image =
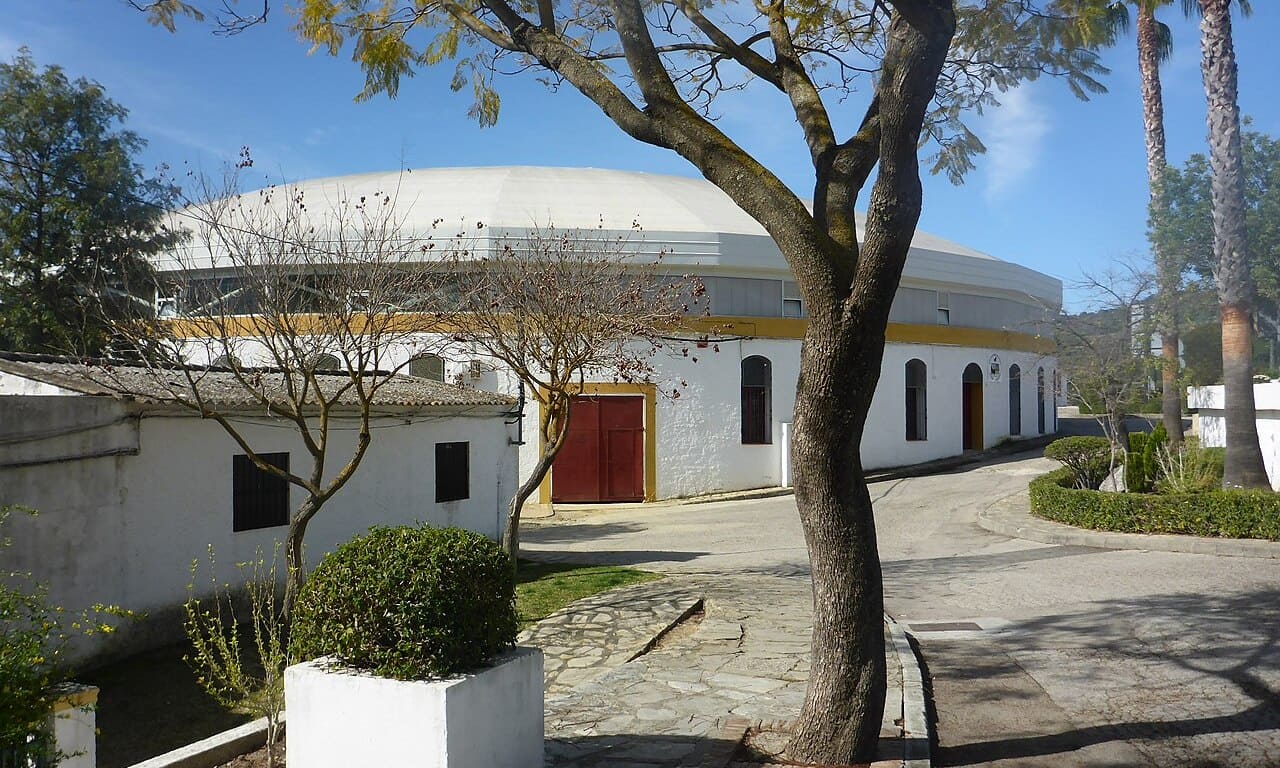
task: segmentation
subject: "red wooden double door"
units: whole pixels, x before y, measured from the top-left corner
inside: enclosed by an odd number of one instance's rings
[[[644,501],[644,398],[623,396],[579,396],[573,400],[566,443],[555,460],[552,470],[552,501],[565,503]]]

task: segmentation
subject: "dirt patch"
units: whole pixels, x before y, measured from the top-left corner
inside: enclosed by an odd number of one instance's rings
[[[729,763],[727,768],[767,768],[773,766],[803,766],[807,768],[869,768],[869,763],[848,764],[816,764],[796,762],[785,757],[785,749],[791,734],[790,723],[782,722],[771,723],[766,722],[756,724],[748,729]],[[885,745],[881,744],[881,753]]]
[[[217,768],[270,768],[267,758],[267,752],[265,746],[250,753],[237,757]],[[283,768],[286,764],[284,739],[277,745],[277,768]]]
[[[97,756],[99,768],[123,768],[239,725],[252,719],[250,715],[226,711],[202,689],[183,657],[190,649],[189,645],[181,643],[142,653],[121,661],[77,675],[76,680],[98,686],[100,691],[96,714],[98,730]]]

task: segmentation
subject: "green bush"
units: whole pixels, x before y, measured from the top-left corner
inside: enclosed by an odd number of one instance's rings
[[[1225,459],[1225,448],[1201,448],[1197,437],[1189,436],[1180,450],[1176,451],[1165,448],[1158,455],[1161,472],[1154,487],[1156,491],[1163,494],[1200,493],[1221,489]]]
[[[1104,438],[1080,436],[1061,438],[1050,443],[1044,451],[1044,456],[1061,462],[1070,470],[1073,482],[1077,487],[1085,489],[1099,489],[1112,469],[1112,455],[1110,443]]]
[[[1073,488],[1075,480],[1071,470],[1065,467],[1040,477],[1030,483],[1031,511],[1040,517],[1078,527],[1109,531],[1154,534],[1180,534],[1213,537],[1280,540],[1280,494],[1255,491],[1218,491],[1178,494],[1143,494],[1113,493]]]
[[[1163,424],[1158,424],[1150,434],[1138,432],[1129,434],[1129,446],[1124,458],[1124,481],[1126,491],[1136,493],[1151,493],[1163,477],[1162,460],[1168,453],[1168,436]]]
[[[331,655],[347,666],[402,680],[439,678],[478,668],[512,645],[517,631],[513,571],[510,560],[497,544],[476,533],[454,528],[439,529],[424,527],[378,527],[335,550],[311,573],[300,592],[293,619],[291,654],[296,661]]]
[[[1137,432],[1129,434],[1129,447],[1124,459],[1124,480],[1126,492],[1146,492],[1150,490],[1149,478],[1151,474],[1147,464],[1149,436],[1145,433]]]

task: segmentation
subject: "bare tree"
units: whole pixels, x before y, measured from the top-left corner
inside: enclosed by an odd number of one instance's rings
[[[1154,299],[1155,277],[1148,269],[1125,260],[1119,260],[1103,272],[1086,274],[1074,287],[1085,292],[1088,298],[1085,310],[1077,314],[1060,316],[1056,325],[1060,367],[1067,376],[1068,396],[1095,416],[1112,446],[1112,456],[1119,456],[1128,451],[1128,434],[1126,419],[1133,405],[1143,398],[1153,369],[1148,355],[1149,339],[1156,320],[1148,310]]]
[[[605,230],[560,230],[553,225],[533,227],[521,237],[500,237],[484,255],[454,246],[444,257],[443,268],[454,284],[468,286],[457,291],[456,311],[449,316],[455,341],[466,343],[504,365],[538,406],[538,458],[510,502],[501,544],[514,559],[519,553],[519,523],[523,504],[543,481],[565,442],[573,398],[582,392],[588,378],[606,378],[629,383],[655,383],[654,356],[666,351],[687,357],[689,347],[679,335],[684,319],[702,303],[703,287],[696,277],[671,276],[663,269],[662,256],[645,257],[631,240],[636,232],[612,233]]]
[[[393,357],[421,346],[435,314],[418,314],[408,323],[401,314],[405,306],[432,294],[432,279],[421,266],[423,242],[404,235],[394,204],[394,190],[355,198],[309,202],[297,188],[275,187],[238,195],[233,181],[217,185],[201,180],[196,201],[174,215],[171,227],[191,230],[195,237],[162,265],[159,310],[156,318],[120,327],[119,353],[137,364],[128,368],[103,365],[92,374],[97,382],[116,391],[156,397],[217,422],[259,469],[303,490],[303,501],[291,514],[285,545],[287,574],[283,611],[289,617],[304,576],[303,543],[308,524],[355,473],[370,446],[379,393],[405,363],[393,364]],[[228,400],[246,403],[294,428],[310,460],[301,467],[280,467],[262,457],[236,418],[244,409],[226,406]],[[339,424],[353,420],[357,437],[350,451],[335,452],[332,439]],[[138,366],[149,374],[139,379]]]

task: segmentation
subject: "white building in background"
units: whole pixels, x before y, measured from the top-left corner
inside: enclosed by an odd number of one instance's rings
[[[1274,490],[1280,491],[1280,380],[1267,383],[1254,384],[1254,393],[1259,441],[1266,468]],[[1226,447],[1225,402],[1224,386],[1212,386],[1188,388],[1188,408],[1198,411],[1199,427],[1202,445],[1206,447]]]
[[[257,468],[217,423],[165,402],[151,375],[114,365],[109,379],[135,393],[156,389],[156,399],[116,397],[92,380],[104,377],[100,369],[58,358],[0,353],[0,505],[20,505],[38,511],[37,519],[14,513],[5,532],[16,544],[6,552],[5,570],[27,571],[48,587],[51,602],[75,611],[95,603],[114,604],[147,615],[146,620],[124,622],[117,634],[93,637],[80,655],[131,652],[181,636],[180,607],[187,598],[193,559],[202,563],[196,592],[207,591],[207,552],[213,547],[222,581],[240,577],[233,564],[270,556],[285,536],[290,513],[303,499],[303,491]],[[517,460],[509,417],[516,403],[506,396],[403,376],[379,390],[373,440],[359,469],[313,519],[306,534],[306,557],[313,565],[327,552],[373,525],[418,524],[462,527],[499,539],[508,501],[515,489]],[[248,443],[268,461],[306,473],[311,460],[295,427],[265,414],[226,373],[208,372],[200,390],[221,412],[229,413]],[[354,446],[356,417],[339,410],[331,430],[329,477],[344,465]]]
[[[783,439],[791,418],[807,311],[783,257],[761,226],[711,183],[699,179],[593,169],[496,167],[431,169],[321,179],[297,184],[313,211],[324,202],[394,192],[398,215],[410,232],[426,236],[463,227],[476,233],[472,250],[478,257],[498,241],[522,237],[535,226],[625,234],[638,224],[644,233],[631,239],[640,255],[661,256],[672,272],[698,275],[707,288],[711,317],[696,320],[699,328],[719,327],[726,339],[688,359],[656,359],[657,377],[652,385],[588,384],[571,420],[571,438],[540,494],[542,501],[619,501],[652,500],[780,485],[787,452]],[[1055,432],[1055,360],[1049,320],[1061,305],[1061,283],[1049,276],[924,233],[916,233],[890,317],[882,374],[866,429],[861,456],[867,468],[907,465],[990,447],[1002,441]],[[488,361],[461,353],[447,360],[432,355],[414,362],[411,373],[514,393],[508,376]],[[538,448],[530,440],[521,450],[521,467],[531,467]],[[524,414],[524,434],[536,435],[533,407]],[[679,381],[688,382],[676,399],[662,396]],[[176,268],[162,259],[160,269]]]

